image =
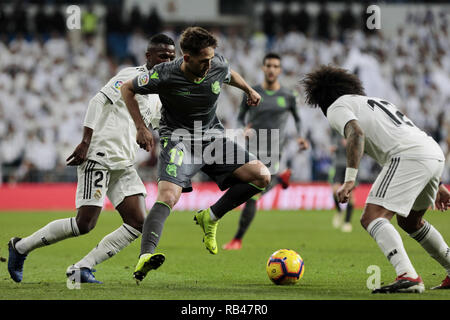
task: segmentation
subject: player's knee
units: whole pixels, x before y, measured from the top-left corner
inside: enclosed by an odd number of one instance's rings
[[[131,218],[124,219],[124,223],[132,227],[140,232],[142,232],[143,224],[144,224],[145,216],[140,214],[136,214]]]
[[[371,222],[378,218],[382,217],[380,216],[376,216],[369,214],[364,214],[364,213],[361,215],[360,222],[363,228],[367,230],[367,229]]]
[[[95,227],[96,223],[97,222],[92,219],[89,219],[77,217],[76,220],[77,225],[80,235],[86,234],[90,232]]]
[[[421,219],[410,219],[402,217],[398,215],[397,216],[397,220],[399,227],[409,234],[410,234],[417,231],[418,230],[424,225],[424,221]]]
[[[367,230],[367,229],[369,225],[372,221],[373,220],[370,216],[362,214],[360,218],[360,222],[362,227]]]
[[[262,164],[261,163],[260,169],[260,173],[258,176],[257,180],[257,184],[259,187],[266,188],[269,184],[271,180],[271,177],[270,172],[267,167]]]
[[[171,192],[165,192],[161,194],[160,195],[157,200],[157,201],[165,203],[165,204],[171,208],[173,208],[177,202],[179,198],[175,193]]]

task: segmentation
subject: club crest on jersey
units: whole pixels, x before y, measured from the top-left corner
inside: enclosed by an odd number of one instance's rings
[[[147,74],[143,74],[138,77],[138,86],[143,86],[147,84],[148,84],[149,80],[149,75]]]
[[[177,168],[175,164],[168,164],[166,168],[167,175],[168,173],[170,176],[175,177],[177,176]]]
[[[102,193],[100,189],[97,189],[94,195],[94,198],[98,200],[100,200],[102,196]]]
[[[117,80],[114,84],[114,86],[116,89],[120,89],[121,85],[122,87],[123,81],[118,80],[118,82]]]
[[[219,94],[221,89],[220,87],[220,83],[217,81],[215,81],[215,82],[211,84],[211,88],[213,93],[215,94]]]
[[[280,107],[284,107],[282,108],[286,107],[286,101],[284,97],[282,96],[278,96],[277,99],[277,105]]]

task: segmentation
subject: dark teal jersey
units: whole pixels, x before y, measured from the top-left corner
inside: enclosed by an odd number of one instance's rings
[[[231,77],[231,73],[228,61],[222,56],[216,53],[211,62],[211,67],[206,76],[200,82],[194,82],[187,79],[181,69],[181,65],[183,61],[182,57],[178,58],[173,61],[157,65],[147,74],[141,75],[133,79],[133,83],[134,91],[139,94],[159,94],[162,105],[161,112],[161,118],[159,132],[161,136],[170,136],[173,131],[177,129],[184,129],[193,134],[195,129],[200,129],[204,132],[209,129],[217,129],[223,131],[223,127],[216,115],[218,99],[221,89],[223,83],[228,83]]]

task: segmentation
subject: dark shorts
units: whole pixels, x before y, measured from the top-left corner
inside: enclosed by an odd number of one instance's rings
[[[243,148],[230,139],[226,138],[215,140],[211,142],[192,142],[176,141],[163,137],[161,140],[161,150],[158,163],[158,181],[166,181],[171,182],[183,188],[182,192],[188,192],[192,191],[191,179],[200,170],[209,176],[219,187],[222,191],[239,182],[232,174],[236,169],[249,162],[257,158],[250,154]]]

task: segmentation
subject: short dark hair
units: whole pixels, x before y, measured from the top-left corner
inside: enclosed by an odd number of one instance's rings
[[[217,41],[216,37],[206,30],[200,27],[189,27],[182,32],[180,39],[180,46],[183,52],[184,53],[188,53],[194,55],[198,55],[202,49],[209,47],[217,48]]]
[[[276,59],[280,60],[281,63],[281,57],[280,55],[276,53],[270,52],[271,53],[267,53],[264,57],[262,63],[263,61],[263,65],[264,65],[267,59]]]
[[[173,40],[173,39],[168,36],[164,34],[160,33],[153,36],[149,39],[147,50],[153,45],[163,44],[176,46]]]
[[[365,92],[362,83],[358,77],[345,69],[329,65],[322,65],[316,70],[306,75],[300,82],[305,87],[306,102],[314,107],[320,107],[325,115],[329,106],[342,95],[350,94],[365,95]]]

